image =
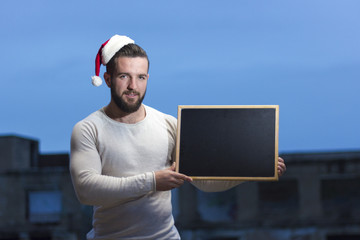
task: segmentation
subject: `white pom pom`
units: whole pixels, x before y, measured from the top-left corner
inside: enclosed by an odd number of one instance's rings
[[[102,85],[102,79],[98,76],[92,76],[91,78],[92,80],[92,84],[97,87],[101,85]]]

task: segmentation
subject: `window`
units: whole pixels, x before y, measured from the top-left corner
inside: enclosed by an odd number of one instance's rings
[[[259,204],[260,210],[262,214],[268,214],[270,215],[275,214],[279,215],[281,213],[286,213],[287,215],[292,214],[296,214],[299,206],[299,198],[298,185],[296,180],[283,180],[276,182],[258,182],[259,196]]]
[[[329,219],[336,219],[337,221],[346,222],[357,220],[359,219],[360,211],[360,191],[359,193],[360,185],[360,178],[345,178],[341,179],[330,179],[322,180],[321,185],[321,199],[322,197],[324,215]]]
[[[237,216],[236,187],[231,189],[223,192],[206,192],[198,191],[198,210],[203,220],[209,222],[232,222],[236,220]]]
[[[328,237],[327,235],[327,240],[358,240],[360,239],[360,235],[329,235]]]
[[[59,222],[61,217],[62,203],[62,195],[60,191],[29,191],[28,194],[28,217],[30,222],[35,223],[54,223]]]

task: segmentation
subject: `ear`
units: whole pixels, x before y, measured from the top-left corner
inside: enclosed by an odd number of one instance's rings
[[[104,79],[106,83],[109,88],[111,87],[111,75],[106,72],[104,74]]]

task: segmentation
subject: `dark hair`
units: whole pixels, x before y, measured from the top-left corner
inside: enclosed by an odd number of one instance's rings
[[[112,77],[116,67],[116,59],[120,57],[143,57],[147,59],[148,63],[148,70],[149,68],[149,60],[147,54],[144,49],[143,49],[139,46],[136,44],[128,44],[121,48],[110,60],[106,65],[106,70]]]

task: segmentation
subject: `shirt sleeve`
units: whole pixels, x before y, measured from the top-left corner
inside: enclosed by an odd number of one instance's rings
[[[102,175],[102,168],[101,159],[97,147],[97,131],[96,126],[90,122],[83,121],[76,124],[72,132],[71,141],[70,171],[75,191],[80,203],[88,205],[109,205],[138,198],[155,190],[155,176],[154,172],[147,172],[129,177],[117,177]]]

